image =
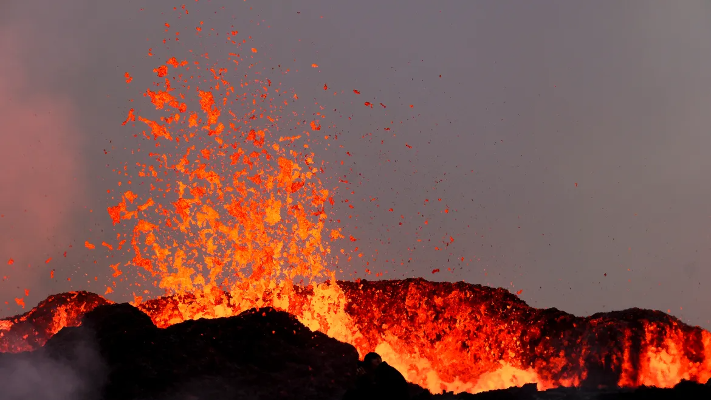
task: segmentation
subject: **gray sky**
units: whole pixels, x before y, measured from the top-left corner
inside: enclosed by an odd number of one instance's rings
[[[711,38],[711,4],[701,1],[554,2],[494,1],[336,1],[246,2],[212,1],[186,2],[190,15],[171,10],[180,3],[164,1],[6,0],[0,6],[0,183],[0,242],[2,315],[18,313],[17,296],[31,306],[52,293],[80,288],[102,293],[110,274],[108,253],[83,248],[85,239],[97,244],[116,235],[106,211],[118,177],[110,171],[128,160],[138,129],[120,126],[129,108],[150,109],[142,94],[155,78],[151,70],[172,56],[187,58],[189,49],[204,51],[219,59],[233,49],[215,36],[192,36],[200,21],[222,33],[235,28],[259,50],[261,68],[281,66],[300,71],[275,77],[303,99],[323,98],[323,83],[341,94],[323,103],[350,158],[334,151],[316,154],[332,163],[328,174],[359,183],[339,191],[357,207],[351,212],[341,203],[332,214],[338,219],[358,215],[345,231],[357,237],[363,262],[340,265],[342,278],[367,277],[363,260],[370,259],[372,272],[388,271],[386,278],[421,276],[427,279],[471,282],[509,288],[535,307],[555,307],[580,315],[635,306],[666,310],[692,324],[711,328],[707,307],[711,277],[711,189],[705,176],[711,169]],[[111,299],[128,300],[129,288],[119,288]],[[161,43],[182,29],[181,42]],[[363,107],[363,101],[386,104],[388,109]],[[433,250],[451,236],[456,240],[443,250]],[[123,79],[126,71],[136,79],[128,86]]]

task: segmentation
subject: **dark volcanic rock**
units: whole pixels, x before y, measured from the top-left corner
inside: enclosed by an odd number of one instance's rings
[[[694,382],[683,381],[673,389],[666,389],[642,387],[635,389],[592,389],[570,388],[559,388],[539,392],[533,384],[525,385],[520,388],[512,388],[501,390],[497,390],[475,394],[453,394],[429,395],[425,392],[412,400],[539,400],[673,400],[711,399],[711,387]]]
[[[65,329],[47,342],[44,350],[54,359],[73,361],[72,350],[79,344],[93,341],[106,366],[106,382],[102,391],[105,399],[162,399],[167,398],[214,399],[337,399],[350,384],[358,354],[352,346],[337,341],[319,332],[312,332],[290,314],[270,309],[250,310],[236,317],[207,320],[189,321],[163,329],[156,328],[147,315],[126,303],[99,307],[86,314],[81,327]]]

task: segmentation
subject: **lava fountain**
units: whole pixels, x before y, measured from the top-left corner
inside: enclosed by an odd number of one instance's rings
[[[337,282],[331,266],[338,261],[330,246],[345,234],[329,220],[327,209],[334,204],[334,189],[324,185],[325,165],[310,148],[330,138],[320,132],[328,117],[319,111],[305,116],[289,109],[299,96],[260,76],[252,57],[258,50],[236,40],[237,32],[228,33],[237,50],[226,59],[242,75],[238,84],[229,83],[236,71],[210,62],[207,54],[190,61],[171,58],[153,70],[161,81],[143,94],[155,108],[139,115],[132,109],[123,125],[146,127],[137,135],[151,150],[137,149],[137,179],[148,183],[149,190],[124,190],[118,203],[107,209],[113,223],[127,226],[131,234],[117,234],[116,243],[104,245],[117,251],[127,246],[133,257],[126,265],[113,264],[114,276],[136,275],[165,291],[165,297],[144,300],[145,291],[134,295],[134,304],[150,316],[157,326],[165,327],[191,319],[233,316],[252,308],[269,306],[290,312],[308,327],[355,346],[361,354],[375,350],[413,382],[434,391],[476,392],[536,382],[542,388],[558,386],[672,386],[683,378],[703,382],[711,377],[711,334],[662,313],[636,309],[581,318],[553,309],[535,310],[507,291],[462,283],[433,283],[422,280]],[[77,326],[83,313],[109,301],[85,291],[53,296],[24,315],[0,321],[0,351],[13,352],[36,349],[64,326]]]

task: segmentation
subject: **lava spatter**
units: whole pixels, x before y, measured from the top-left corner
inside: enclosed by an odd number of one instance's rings
[[[283,118],[285,104],[280,104],[272,97],[279,89],[272,89],[270,80],[244,79],[234,87],[226,80],[227,70],[204,65],[202,79],[211,78],[210,90],[203,90],[199,84],[192,84],[186,76],[193,73],[188,63],[171,58],[166,64],[153,69],[165,81],[158,90],[147,90],[145,94],[156,108],[165,114],[159,119],[135,117],[149,128],[150,134],[143,132],[156,146],[138,174],[144,178],[153,178],[152,191],[160,194],[142,198],[130,191],[125,192],[120,203],[107,209],[113,223],[132,221],[131,245],[134,253],[132,263],[157,280],[159,286],[169,293],[185,293],[219,286],[244,288],[248,285],[268,287],[281,279],[328,279],[330,275],[325,265],[330,249],[322,240],[327,215],[324,207],[331,194],[320,181],[313,154],[297,150],[299,136],[284,144],[277,135],[278,125]],[[182,82],[183,93],[171,85],[171,80]],[[321,130],[320,122],[311,120],[311,130]]]
[[[326,188],[319,177],[324,167],[309,150],[310,133],[322,130],[323,113],[319,112],[307,117],[288,111],[287,91],[268,79],[243,74],[237,85],[228,81],[231,71],[225,68],[172,58],[152,71],[162,80],[144,94],[161,115],[156,119],[142,116],[132,109],[126,121],[136,121],[147,128],[138,137],[152,145],[147,158],[139,163],[138,177],[150,181],[150,191],[125,191],[117,204],[106,209],[114,224],[122,224],[130,229],[130,249],[133,256],[127,267],[165,291],[174,300],[167,303],[144,302],[142,296],[135,296],[136,304],[147,307],[157,325],[163,327],[189,319],[231,316],[253,307],[271,306],[293,312],[309,327],[349,342],[360,336],[345,312],[345,300],[327,263],[336,261],[331,255],[330,242],[344,237],[338,227],[327,227],[327,209],[333,206],[332,189]],[[309,302],[297,296],[299,282],[313,283]],[[279,134],[286,129],[300,134],[285,136]],[[245,61],[235,53],[231,53],[231,61]],[[236,62],[237,69],[253,67]]]

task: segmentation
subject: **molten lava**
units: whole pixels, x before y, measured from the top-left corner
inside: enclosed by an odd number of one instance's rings
[[[366,282],[336,282],[332,266],[337,262],[329,243],[344,236],[327,215],[336,188],[326,188],[321,178],[326,166],[310,150],[327,119],[320,111],[301,114],[286,109],[299,98],[256,73],[256,49],[245,48],[230,54],[229,62],[237,64],[243,78],[235,86],[228,81],[228,68],[172,58],[153,70],[162,80],[144,94],[156,108],[143,113],[132,108],[124,125],[143,124],[148,129],[137,134],[151,150],[135,149],[137,176],[130,176],[118,202],[107,209],[113,223],[126,225],[132,233],[104,246],[119,252],[128,241],[133,258],[126,265],[112,264],[114,278],[137,275],[167,292],[165,297],[144,301],[146,291],[134,294],[135,304],[161,328],[191,319],[233,316],[252,308],[270,306],[293,314],[308,327],[355,346],[361,354],[375,350],[413,382],[434,391],[476,392],[536,382],[543,388],[562,385],[623,386],[653,385],[668,387],[683,379],[704,382],[711,377],[711,334],[662,313],[636,309],[581,318],[553,309],[535,310],[507,291],[462,283],[434,283],[421,280]],[[109,301],[84,291],[51,297],[25,315],[0,321],[0,351],[18,352],[38,348],[63,327],[78,325],[81,314]],[[115,172],[126,177],[130,172],[128,164]]]
[[[71,327],[79,325],[84,314],[98,306],[113,303],[99,296],[85,292],[74,292],[50,296],[28,312],[21,315],[0,320],[0,352],[15,352],[30,351],[44,345],[48,339],[65,327]]]
[[[310,287],[282,286],[260,301],[260,306],[274,306],[289,312],[310,327],[342,341],[353,344],[361,354],[374,350],[399,369],[411,381],[438,392],[442,390],[477,392],[535,382],[542,388],[561,386],[648,386],[671,387],[683,379],[705,382],[711,377],[711,333],[696,327],[691,327],[662,312],[636,309],[597,314],[583,319],[554,309],[541,310],[530,307],[509,291],[462,283],[439,283],[411,279],[400,281],[326,283]],[[39,347],[63,325],[74,326],[82,314],[107,301],[97,295],[81,292],[51,297],[23,316],[0,321],[0,349],[16,352]],[[160,327],[167,327],[185,320],[238,315],[254,305],[227,292],[214,290],[210,293],[203,292],[168,296],[143,302],[139,307]]]

